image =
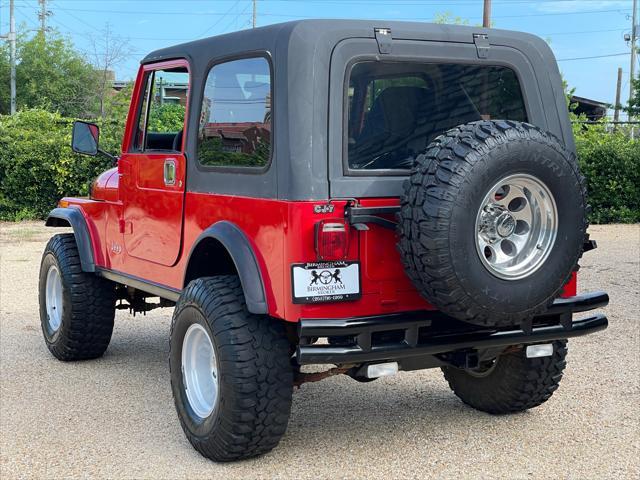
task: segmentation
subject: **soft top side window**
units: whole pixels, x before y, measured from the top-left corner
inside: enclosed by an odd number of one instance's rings
[[[182,151],[182,143],[189,83],[189,74],[184,66],[150,71],[146,74],[144,82],[145,87],[141,99],[136,132],[133,141],[133,151]]]
[[[514,71],[506,67],[462,64],[447,64],[404,62],[384,62],[364,61],[355,64],[351,70],[347,93],[347,170],[399,170],[411,168],[413,160],[437,136],[457,125],[480,119],[500,119],[526,121],[527,117],[524,100],[518,79]]]
[[[271,72],[268,60],[264,57],[253,57],[234,60],[214,65],[209,72],[205,83],[198,135],[197,157],[200,164],[209,167],[256,168],[263,169],[269,164],[271,152],[271,117]]]

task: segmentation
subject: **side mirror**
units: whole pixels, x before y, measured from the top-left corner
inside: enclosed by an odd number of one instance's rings
[[[99,141],[99,128],[96,124],[80,121],[74,121],[72,133],[72,150],[77,153],[95,156],[99,151],[98,145]]]

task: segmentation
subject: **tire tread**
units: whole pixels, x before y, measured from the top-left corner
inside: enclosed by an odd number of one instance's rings
[[[115,312],[115,289],[113,283],[90,273],[82,271],[74,234],[56,234],[49,240],[43,255],[43,263],[48,254],[52,254],[59,266],[65,287],[69,289],[70,314],[64,318],[56,339],[52,342],[45,337],[47,346],[53,355],[60,360],[69,361],[92,359],[102,356],[110,343],[113,329]],[[46,310],[44,306],[44,282],[41,277],[40,294],[42,325],[45,332]]]
[[[405,183],[398,220],[398,248],[406,274],[425,298],[443,312],[463,321],[485,326],[518,324],[544,312],[570,279],[573,271],[579,269],[578,262],[583,252],[581,244],[572,261],[574,267],[567,270],[558,287],[547,300],[520,312],[498,312],[485,306],[465,290],[452,266],[449,236],[452,215],[458,193],[476,163],[483,161],[483,156],[497,145],[520,139],[550,147],[561,153],[566,153],[560,143],[553,135],[527,123],[497,120],[493,121],[478,121],[458,126],[437,137],[423,154],[417,156],[410,177]],[[568,162],[575,175],[579,190],[582,194],[579,200],[580,207],[588,211],[585,178],[580,174],[574,153],[569,153]],[[588,227],[587,217],[583,214],[583,223],[580,227],[585,234]]]
[[[451,390],[466,404],[476,409],[493,414],[504,414],[520,412],[536,407],[547,401],[558,388],[566,365],[566,356],[568,351],[566,339],[553,342],[554,350],[552,356],[537,358],[526,358],[524,348],[516,352],[504,354],[504,358],[499,361],[508,362],[500,368],[498,364],[495,369],[488,377],[480,378],[474,378],[462,370],[454,367],[441,367]]]
[[[182,427],[189,441],[203,456],[218,461],[230,461],[257,456],[272,450],[279,442],[286,430],[291,407],[293,383],[293,372],[289,359],[290,346],[282,323],[265,316],[252,314],[247,311],[242,287],[237,276],[227,275],[196,279],[188,285],[176,306],[172,324],[172,337],[177,322],[183,309],[190,306],[200,309],[215,335],[220,354],[219,360],[221,371],[232,380],[226,383],[230,387],[224,407],[220,409],[218,426],[204,437],[198,437],[190,431],[183,417],[179,415]],[[174,400],[178,403],[174,387]]]

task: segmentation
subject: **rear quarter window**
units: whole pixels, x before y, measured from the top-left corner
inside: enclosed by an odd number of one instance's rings
[[[233,60],[215,65],[211,69],[206,80],[200,115],[197,148],[197,157],[200,165],[210,167],[255,168],[261,169],[266,167],[270,161],[272,132],[271,123],[271,72],[268,60],[262,57]]]
[[[348,171],[377,170],[405,170],[410,168],[416,155],[422,152],[432,140],[452,127],[476,120],[500,119],[522,121],[527,121],[527,114],[521,88],[515,72],[507,67],[479,65],[364,61],[355,64],[351,69],[347,91],[347,105],[346,146]]]

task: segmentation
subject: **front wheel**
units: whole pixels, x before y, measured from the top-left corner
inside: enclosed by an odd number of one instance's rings
[[[454,393],[466,404],[476,409],[493,414],[502,414],[520,412],[540,405],[549,399],[558,387],[566,364],[567,340],[553,341],[553,354],[547,357],[527,358],[525,347],[501,354],[494,360],[482,363],[475,369],[462,369],[450,366],[442,367],[444,375]]]
[[[116,296],[115,287],[113,283],[92,273],[82,272],[79,255],[73,234],[59,234],[52,237],[45,248],[40,268],[39,295],[41,326],[46,344],[51,353],[60,360],[67,361],[90,359],[102,356],[109,344],[114,324]]]
[[[172,391],[179,419],[189,441],[203,456],[216,461],[231,461],[260,455],[273,449],[285,433],[291,408],[293,385],[293,370],[290,363],[290,347],[283,324],[269,317],[251,314],[246,308],[242,288],[237,276],[218,276],[198,279],[190,283],[183,292],[176,306],[173,317],[170,342],[170,366]]]

